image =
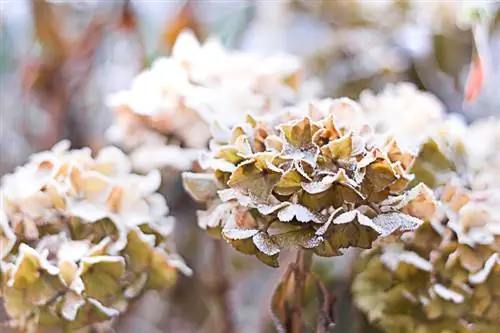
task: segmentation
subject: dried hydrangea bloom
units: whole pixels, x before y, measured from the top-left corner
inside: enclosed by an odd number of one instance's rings
[[[311,104],[300,112],[294,110],[277,117],[270,117],[261,120],[248,117],[246,122],[227,131],[220,128],[213,134],[214,138],[210,144],[211,152],[200,159],[199,164],[210,172],[203,174],[184,173],[184,186],[196,200],[209,202],[209,210],[199,213],[199,224],[203,228],[221,235],[239,251],[256,256],[270,265],[277,265],[277,256],[282,249],[297,247],[309,249],[322,256],[332,256],[341,254],[341,249],[352,247],[368,248],[379,235],[386,236],[396,231],[415,228],[420,222],[415,205],[428,205],[427,187],[419,185],[411,191],[404,191],[413,177],[407,172],[415,157],[399,147],[394,139],[377,147],[373,134],[366,125],[361,127],[361,131],[355,132],[345,125],[351,122],[342,111],[358,105],[344,98],[339,101],[329,100]],[[329,106],[331,112],[324,117],[319,117]]]
[[[426,139],[429,134],[429,126],[435,126],[443,121],[446,112],[444,106],[437,97],[427,92],[421,91],[414,85],[410,83],[400,83],[396,84],[388,84],[380,94],[375,94],[371,91],[367,90],[360,95],[360,103],[368,118],[370,123],[374,128],[376,132],[389,134],[394,136],[402,146],[408,149],[417,150],[421,143]]]
[[[174,251],[170,236],[174,222],[172,217],[167,217],[168,209],[163,197],[154,191],[161,185],[159,172],[152,172],[144,176],[131,173],[130,161],[119,149],[111,147],[102,149],[94,159],[89,149],[69,150],[69,142],[63,141],[50,150],[33,155],[28,163],[2,179],[1,193],[2,207],[0,214],[0,277],[1,295],[13,325],[34,332],[37,326],[56,326],[71,331],[93,324],[107,321],[125,310],[128,302],[141,294],[144,290],[166,288],[174,283],[178,269],[187,274],[191,271]]]
[[[405,234],[400,241],[387,245],[382,245],[366,253],[358,268],[358,273],[353,285],[354,296],[359,308],[365,312],[370,320],[389,332],[426,332],[431,333],[454,332],[496,332],[500,330],[500,209],[500,191],[494,190],[470,191],[456,183],[450,182],[442,191],[440,204],[434,213],[428,216],[425,223],[414,232]]]
[[[204,148],[210,138],[209,123],[216,119],[232,126],[244,118],[244,112],[250,111],[257,114],[278,109],[288,104],[295,103],[316,93],[310,89],[311,85],[302,80],[303,70],[299,59],[289,54],[266,55],[228,51],[216,40],[210,40],[201,45],[191,31],[185,31],[178,37],[171,56],[157,59],[151,66],[136,77],[130,89],[111,96],[108,103],[116,114],[116,121],[109,132],[110,139],[130,149],[137,149],[130,157],[143,171],[149,167],[164,166],[186,158],[192,161],[193,153],[179,158],[180,150],[164,145],[177,143],[188,148]]]
[[[365,116],[376,132],[386,138],[396,138],[402,147],[411,151],[417,155],[410,171],[416,176],[412,185],[422,182],[433,189],[443,185],[458,174],[466,177],[467,171],[466,163],[467,157],[469,130],[463,117],[455,114],[446,114],[443,104],[434,96],[428,92],[420,91],[412,84],[408,83],[390,84],[382,92],[377,95],[370,91],[365,91],[361,94],[360,101]]]

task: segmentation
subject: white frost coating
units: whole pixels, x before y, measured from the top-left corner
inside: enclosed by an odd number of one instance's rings
[[[448,300],[458,304],[463,302],[464,300],[464,296],[452,290],[447,288],[441,284],[437,284],[432,287],[435,293],[442,298],[446,300]]]
[[[295,218],[300,222],[304,222],[304,223],[312,221],[316,221],[316,217],[310,210],[303,206],[298,204],[291,204],[286,207],[282,209],[278,212],[278,218],[282,221],[287,222],[291,221]]]
[[[469,282],[473,284],[480,284],[485,282],[491,271],[496,264],[500,264],[499,258],[499,254],[497,253],[493,253],[488,259],[485,263],[484,267],[479,271],[474,274],[469,275]]]
[[[279,253],[281,249],[280,248],[276,243],[274,243],[271,237],[263,232],[259,232],[253,236],[253,242],[258,249],[262,252],[269,256],[271,256]]]
[[[71,292],[66,294],[63,305],[62,304],[61,313],[62,315],[66,320],[73,321],[76,319],[77,314],[81,307],[85,304],[85,300],[79,295]]]
[[[91,298],[90,298],[86,300],[100,311],[105,314],[109,317],[115,317],[119,315],[121,313],[117,310],[112,308],[106,307],[103,304],[96,300]]]
[[[414,266],[424,271],[429,272],[432,270],[432,264],[427,260],[419,256],[417,253],[409,251],[405,251],[403,244],[391,244],[384,247],[384,252],[381,256],[381,262],[385,264],[390,270],[395,271],[397,268],[400,262],[403,262]]]
[[[223,229],[222,232],[224,235],[226,237],[234,240],[247,239],[253,236],[259,232],[259,230],[255,229]]]

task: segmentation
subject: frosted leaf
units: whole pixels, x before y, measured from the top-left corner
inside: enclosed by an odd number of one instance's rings
[[[352,222],[356,217],[358,213],[357,211],[353,210],[341,214],[333,220],[333,223],[336,224],[343,224]]]
[[[330,176],[326,176],[328,177],[324,177],[321,181],[315,182],[310,182],[306,183],[302,182],[301,186],[303,190],[310,194],[316,194],[321,193],[329,189],[332,185],[334,181],[334,178]]]
[[[405,214],[397,213],[388,213],[386,214],[381,214],[377,216],[372,220],[374,225],[376,226],[376,230],[383,236],[388,235],[398,230],[401,231],[408,231],[415,230],[422,222],[421,220]]]
[[[217,191],[217,187],[215,183],[215,179],[212,174],[205,174],[186,172],[182,174],[182,178],[184,187],[189,194],[196,200],[201,202],[205,202],[216,195]]]
[[[169,209],[166,202],[165,197],[159,193],[153,193],[153,194],[147,197],[146,196],[145,202],[146,201],[149,207],[149,213],[153,219],[160,218],[158,217],[163,217],[169,213]]]
[[[99,151],[95,159],[97,165],[93,168],[107,175],[112,175],[116,176],[129,174],[132,170],[131,162],[125,154],[119,149],[115,147],[109,146],[111,147],[105,147]]]
[[[239,229],[233,228],[229,229],[223,228],[222,232],[225,237],[235,240],[246,239],[250,238],[259,232],[259,230],[257,229]]]
[[[217,192],[219,197],[223,202],[227,202],[233,200],[237,200],[239,204],[246,207],[251,205],[253,201],[251,197],[243,194],[236,190],[232,189],[223,189],[225,190],[220,190]]]
[[[280,248],[267,233],[263,232],[259,232],[253,236],[253,242],[259,251],[260,251],[264,253],[269,256],[272,256],[280,252]]]
[[[323,241],[322,237],[315,234],[314,230],[310,229],[300,229],[291,231],[271,236],[275,242],[282,248],[293,248],[299,246],[309,249],[317,247]]]
[[[257,207],[256,207],[259,212],[260,213],[264,215],[269,215],[281,209],[290,205],[288,202],[279,202],[275,204],[258,204]]]
[[[232,212],[234,205],[228,203],[224,203],[226,204],[221,204],[216,206],[212,211],[197,211],[198,219],[198,224],[202,229],[213,228],[220,226],[222,222],[227,220]]]
[[[131,186],[132,184],[136,185],[140,195],[148,195],[154,193],[160,187],[161,183],[161,173],[157,170],[153,170],[149,172],[144,176],[142,176],[131,174]]]
[[[414,252],[404,250],[403,244],[394,243],[396,244],[390,244],[384,247],[384,251],[380,258],[381,262],[385,264],[388,268],[395,272],[400,262],[404,262],[408,264],[412,265],[424,271],[429,272],[432,270],[432,264],[427,260],[423,258]]]
[[[464,300],[464,296],[452,290],[447,288],[441,284],[437,284],[432,287],[435,293],[439,296],[445,300],[451,301],[458,304],[463,302]]]
[[[213,137],[215,141],[220,142],[229,142],[230,138],[230,132],[228,129],[221,125],[220,121],[216,120],[215,120],[211,123],[210,128]]]
[[[185,262],[179,255],[175,254],[171,255],[170,255],[167,261],[168,264],[172,267],[176,268],[186,276],[192,276],[193,272],[193,271]]]
[[[499,254],[497,253],[493,253],[488,259],[485,263],[483,268],[479,271],[473,274],[469,275],[469,282],[473,284],[480,284],[484,283],[495,265],[500,265]]]
[[[280,221],[289,222],[295,218],[297,221],[306,223],[313,221],[317,221],[317,219],[313,213],[310,210],[303,206],[298,204],[291,204],[286,207],[280,210],[277,215]]]
[[[8,220],[7,216],[3,210],[0,210],[0,259],[2,259],[9,255],[14,246],[16,242],[16,237],[14,233],[8,224]]]
[[[85,301],[82,296],[79,295],[75,293],[67,293],[64,299],[61,309],[61,313],[64,319],[68,320],[69,321],[74,321],[80,308],[85,304]]]
[[[117,310],[109,307],[105,307],[103,304],[96,300],[91,298],[90,297],[87,301],[93,306],[97,309],[102,313],[106,315],[108,318],[112,318],[117,316],[121,313]]]
[[[330,215],[328,219],[321,227],[317,229],[315,234],[319,236],[320,236],[324,235],[334,220],[336,215],[341,211],[342,211],[342,207],[338,207],[340,208],[335,209]]]
[[[236,140],[234,144],[237,150],[239,155],[243,157],[250,157],[252,154],[252,148],[249,142],[249,141],[248,137],[244,135],[240,135]]]
[[[429,272],[432,270],[432,264],[427,260],[426,260],[418,255],[417,253],[413,252],[405,252],[401,254],[400,259],[401,261],[412,265],[422,270]]]
[[[87,201],[78,201],[71,199],[68,202],[68,211],[74,216],[81,218],[86,221],[92,222],[97,221],[106,217],[111,213],[109,211],[104,204],[101,204],[100,207],[94,204]]]
[[[133,283],[126,288],[123,294],[125,297],[131,299],[137,297],[143,289],[147,281],[148,276],[145,272],[139,275],[139,276]]]
[[[67,241],[61,244],[59,248],[58,255],[57,255],[59,260],[64,261],[76,262],[86,255],[89,252],[90,248],[89,242],[85,240],[81,241]]]

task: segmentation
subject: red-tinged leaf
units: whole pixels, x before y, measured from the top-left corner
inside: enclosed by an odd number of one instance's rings
[[[468,103],[472,103],[476,101],[480,93],[484,83],[484,62],[480,56],[475,56],[471,64],[468,76],[466,85],[465,90],[464,100]]]
[[[118,28],[124,31],[135,31],[137,28],[137,20],[136,15],[130,4],[130,0],[127,0],[124,5],[118,23]]]

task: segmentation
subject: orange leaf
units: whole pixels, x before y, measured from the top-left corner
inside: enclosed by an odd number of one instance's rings
[[[469,72],[465,89],[465,93],[464,98],[465,102],[470,103],[475,102],[480,94],[482,88],[484,83],[484,63],[481,57],[477,55],[473,60],[471,64]]]
[[[194,13],[193,7],[190,1],[187,1],[183,8],[180,11],[166,26],[162,34],[163,44],[164,48],[169,51],[171,50],[178,36],[183,30],[187,29],[191,29],[199,41],[203,41],[203,37],[202,28],[200,23],[197,19]]]

